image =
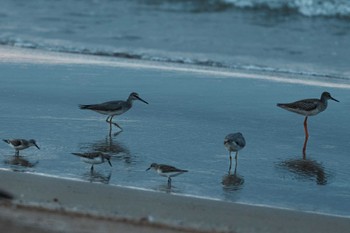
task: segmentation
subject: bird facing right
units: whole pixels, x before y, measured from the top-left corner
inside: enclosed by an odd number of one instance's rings
[[[227,135],[224,140],[224,145],[229,152],[229,156],[230,162],[229,171],[231,171],[232,163],[232,158],[231,154],[232,152],[236,152],[235,158],[236,164],[237,167],[237,163],[238,151],[239,151],[244,148],[246,144],[245,139],[242,134],[243,133],[238,132],[236,133],[232,133]]]
[[[290,103],[278,103],[277,106],[289,111],[305,116],[304,123],[305,139],[303,149],[303,154],[305,158],[306,152],[306,147],[309,135],[308,131],[307,122],[309,116],[313,116],[318,114],[322,112],[327,108],[328,104],[328,100],[332,100],[338,102],[340,102],[339,101],[331,96],[329,92],[323,92],[321,95],[320,99],[314,98],[301,100]]]
[[[110,155],[102,153],[103,152],[88,152],[86,153],[71,153],[74,155],[81,157],[84,162],[87,163],[91,164],[91,166],[90,171],[93,172],[94,170],[94,164],[101,164],[107,161],[112,168],[112,165],[110,161],[111,157]]]
[[[35,140],[33,139],[28,140],[22,139],[3,139],[3,141],[7,143],[10,146],[15,149],[15,155],[18,156],[19,154],[19,150],[22,150],[28,148],[32,146],[34,146],[38,149],[40,149],[38,145],[37,145]]]

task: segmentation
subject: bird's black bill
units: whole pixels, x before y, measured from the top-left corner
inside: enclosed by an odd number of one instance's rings
[[[330,97],[333,101],[340,102],[338,100],[332,97]]]
[[[112,167],[112,165],[109,159],[107,160],[110,166]]]
[[[145,170],[147,171],[151,169],[152,168],[150,167]]]
[[[148,102],[137,96],[136,98],[141,101],[147,104],[150,104]]]
[[[40,150],[39,146],[36,144],[34,144],[36,148]]]

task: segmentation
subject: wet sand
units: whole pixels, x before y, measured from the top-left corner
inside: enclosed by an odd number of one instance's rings
[[[21,227],[27,225],[39,227],[44,232],[59,232],[63,226],[64,231],[75,232],[76,228],[89,229],[85,232],[94,232],[95,227],[102,227],[98,232],[112,232],[116,229],[126,229],[130,232],[154,232],[158,229],[162,232],[189,232],[196,231],[203,232],[207,231],[228,232],[320,232],[346,232],[350,226],[350,220],[346,218],[298,212],[287,210],[238,204],[212,200],[208,200],[150,191],[138,190],[122,187],[55,178],[30,174],[5,171],[0,171],[0,180],[1,188],[10,192],[14,195],[14,206],[1,204],[1,222],[12,222],[15,232],[21,232]],[[17,228],[13,223],[19,223]],[[52,225],[50,221],[57,223]],[[46,220],[42,221],[44,215]],[[26,216],[20,218],[16,216]]]

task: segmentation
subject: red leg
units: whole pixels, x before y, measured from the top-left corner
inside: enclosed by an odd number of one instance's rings
[[[308,116],[306,116],[304,122],[304,123],[305,139],[303,149],[303,157],[305,160],[306,156],[306,149],[309,135],[308,133],[307,122]]]

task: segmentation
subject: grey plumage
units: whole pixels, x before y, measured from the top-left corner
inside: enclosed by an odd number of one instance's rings
[[[305,99],[297,101],[290,103],[278,103],[277,106],[292,112],[306,116],[311,116],[315,115],[327,109],[328,104],[328,100],[330,99],[339,102],[339,101],[335,99],[331,96],[329,92],[323,92],[320,98],[321,99]]]
[[[232,163],[232,158],[231,154],[232,152],[236,152],[235,158],[236,164],[237,167],[238,150],[239,151],[245,147],[246,146],[246,142],[244,137],[243,137],[242,133],[238,132],[239,133],[232,133],[227,135],[224,140],[224,145],[229,152],[229,157],[230,161],[229,172],[231,171]]]
[[[23,150],[32,146],[34,146],[38,149],[40,149],[35,140],[33,139],[28,140],[24,139],[3,139],[3,141],[7,143],[10,146],[15,149],[16,153],[16,155],[19,155],[19,150]]]
[[[91,164],[92,164],[90,170],[93,171],[94,169],[94,164],[100,164],[105,162],[106,161],[108,162],[111,167],[112,167],[112,165],[110,161],[111,157],[110,155],[102,153],[103,152],[89,152],[85,153],[71,153],[74,155],[78,156],[82,158],[84,162]]]
[[[188,172],[188,170],[185,170],[181,169],[168,165],[162,164],[152,163],[149,168],[146,169],[146,171],[147,171],[151,169],[155,170],[159,175],[166,177],[168,177],[168,185],[172,184],[171,183],[171,178],[177,176],[186,172]]]
[[[97,104],[83,105],[79,105],[80,110],[81,109],[86,109],[94,111],[104,115],[108,115],[107,119],[106,117],[106,122],[110,124],[110,131],[109,133],[111,136],[112,124],[116,126],[121,130],[123,130],[116,122],[112,122],[113,117],[116,115],[120,115],[128,111],[132,107],[134,99],[135,100],[139,100],[147,104],[149,103],[139,97],[138,93],[134,92],[132,92],[126,101],[122,100],[104,102],[104,103]]]

